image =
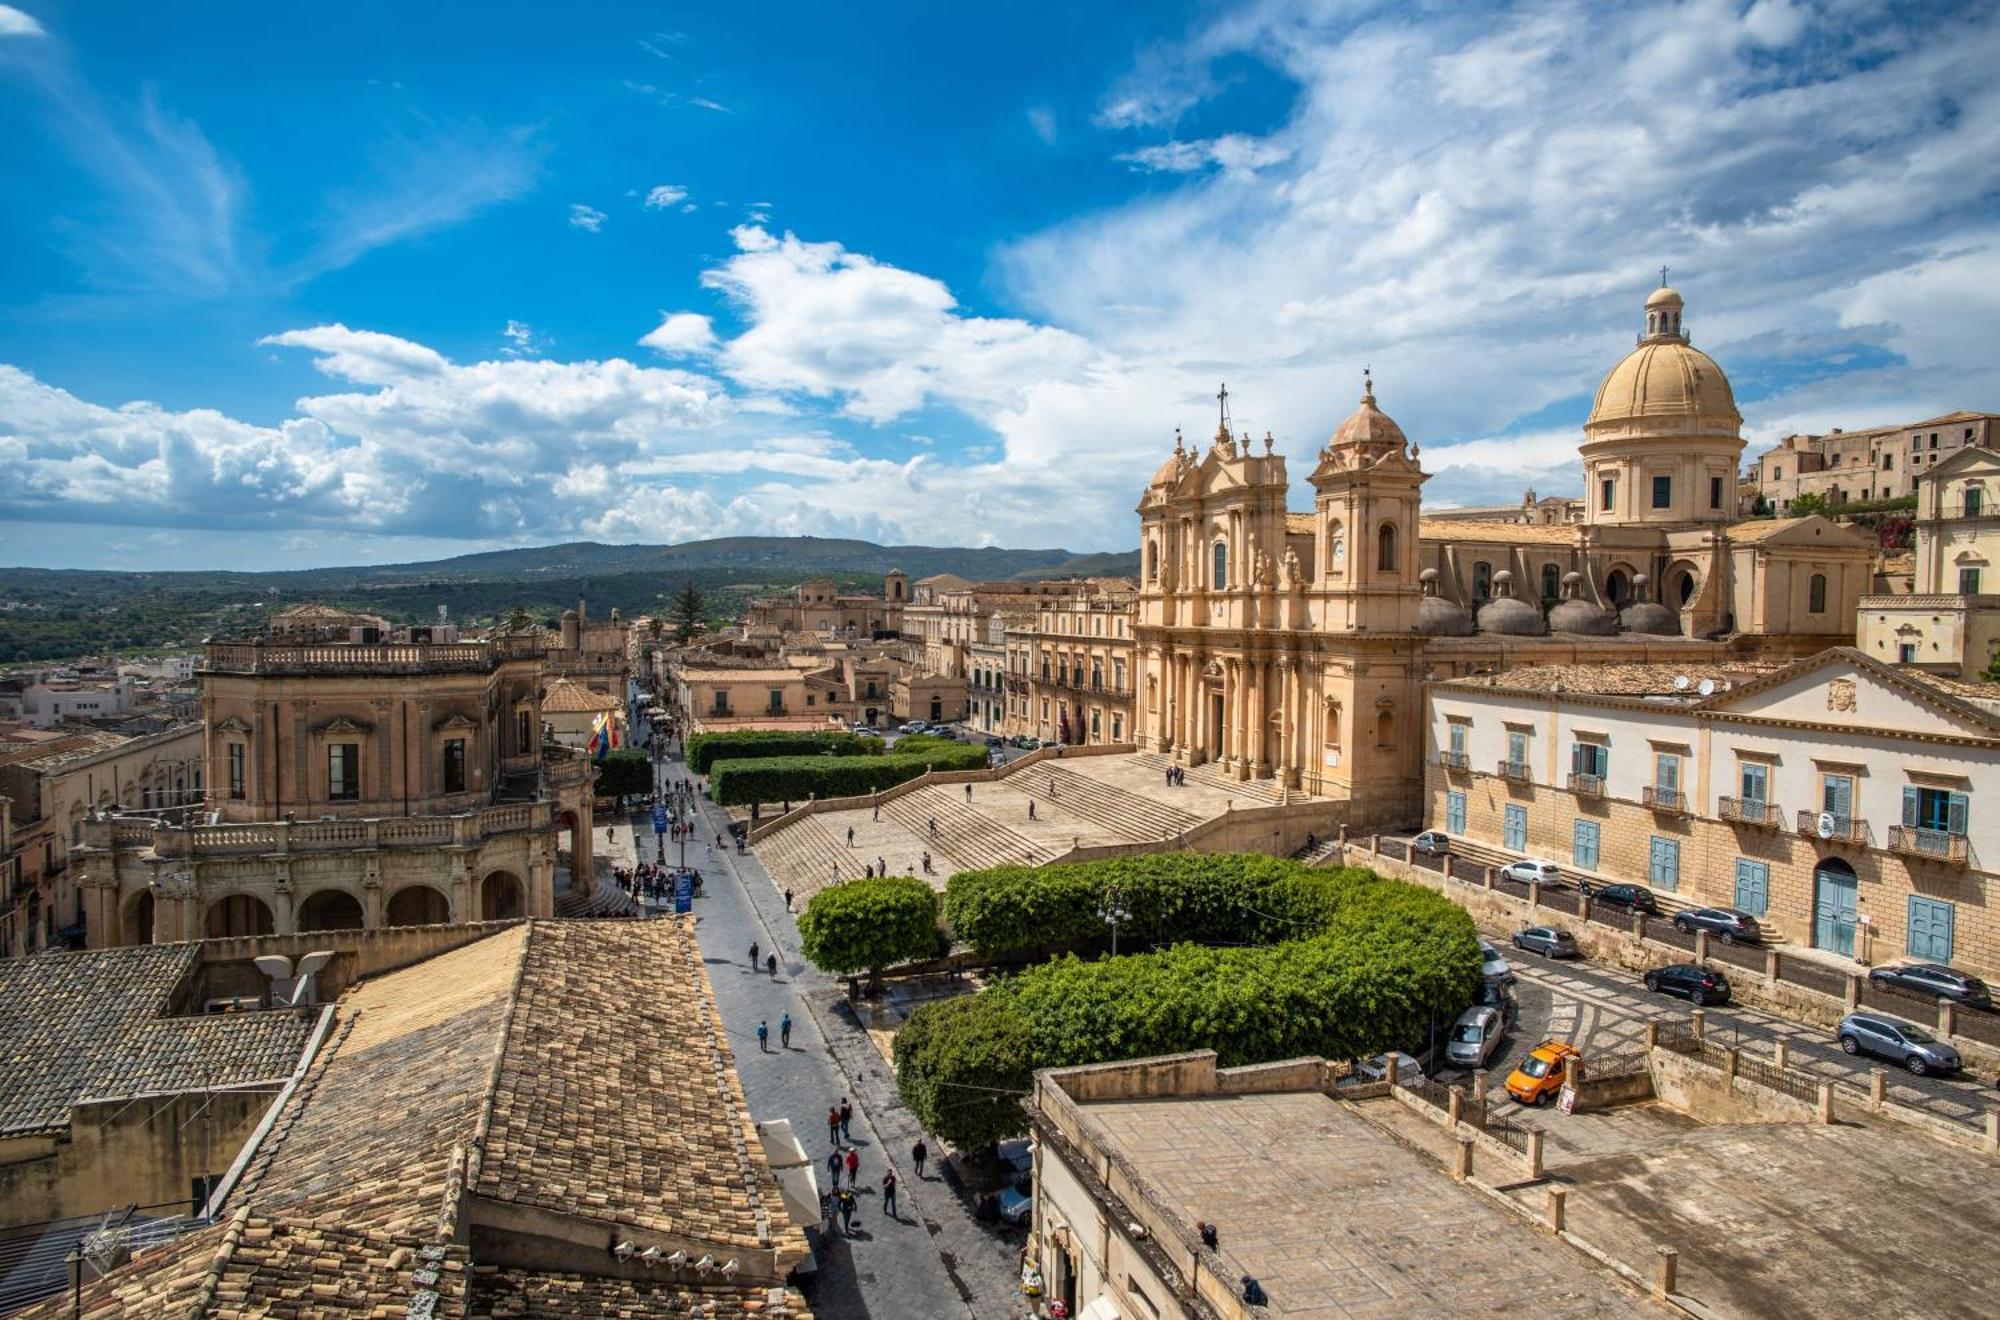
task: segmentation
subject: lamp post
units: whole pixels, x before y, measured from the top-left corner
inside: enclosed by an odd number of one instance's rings
[[[1104,904],[1100,911],[1100,917],[1110,926],[1112,936],[1111,955],[1116,958],[1119,924],[1130,919],[1131,913],[1122,907],[1120,891],[1114,884],[1107,892]]]

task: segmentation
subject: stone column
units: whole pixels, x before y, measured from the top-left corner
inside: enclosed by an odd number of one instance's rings
[[[1257,661],[1254,668],[1253,714],[1251,727],[1254,731],[1252,743],[1253,774],[1262,779],[1271,775],[1273,767],[1270,757],[1269,717],[1271,708],[1269,686],[1274,671],[1271,663],[1267,657]]]
[[[1248,659],[1239,659],[1231,665],[1231,688],[1229,705],[1234,772],[1239,779],[1248,777],[1250,742],[1250,665]]]

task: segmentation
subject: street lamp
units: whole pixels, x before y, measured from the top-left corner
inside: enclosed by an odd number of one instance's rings
[[[1118,930],[1120,923],[1130,919],[1131,913],[1120,904],[1121,897],[1118,887],[1114,885],[1108,889],[1103,907],[1100,910],[1100,917],[1110,926],[1112,939],[1111,954],[1115,959],[1117,953]]]

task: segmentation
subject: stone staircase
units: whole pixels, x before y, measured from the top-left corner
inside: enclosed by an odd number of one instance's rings
[[[883,812],[921,841],[935,856],[941,854],[956,864],[954,869],[977,869],[1047,860],[1047,849],[1038,849],[1030,840],[962,801],[962,789],[947,785],[931,785],[885,804]],[[932,819],[938,824],[935,837],[928,830]]]
[[[555,915],[560,918],[624,917],[643,914],[643,907],[616,884],[614,879],[607,875],[597,879],[594,889],[582,890],[574,885],[568,890],[555,895]]]
[[[1231,797],[1241,806],[1277,805],[1282,799],[1283,789],[1276,779],[1239,780],[1221,770],[1213,762],[1187,768],[1184,775],[1190,784],[1198,784]],[[1137,760],[1164,773],[1167,768],[1179,764],[1172,757],[1156,752],[1137,755]]]
[[[1045,794],[1052,780],[1055,787],[1054,802],[1063,810],[1082,817],[1125,839],[1150,842],[1185,832],[1201,822],[1203,818],[1111,786],[1047,761],[1010,778],[1015,786],[1034,794]]]
[[[835,867],[841,880],[860,877],[865,862],[838,841],[816,815],[806,815],[755,844],[758,857],[779,888],[793,890],[802,905],[806,897],[835,883]]]

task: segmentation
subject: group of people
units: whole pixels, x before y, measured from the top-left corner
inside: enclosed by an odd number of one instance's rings
[[[828,1107],[827,1122],[830,1150],[826,1160],[827,1190],[821,1194],[821,1208],[829,1233],[837,1219],[843,1232],[852,1236],[860,1167],[859,1151],[851,1140],[852,1104],[843,1096],[837,1105]],[[887,1167],[879,1181],[883,1212],[889,1219],[897,1219],[899,1179],[894,1167]],[[911,1155],[918,1178],[922,1178],[929,1151],[921,1136],[912,1147]]]
[[[649,899],[664,899],[673,897],[678,869],[658,863],[642,861],[630,868],[613,867],[614,878],[622,890],[636,898]],[[688,873],[691,877],[693,892],[698,894],[703,886],[700,871],[689,868]]]
[[[1164,782],[1167,787],[1174,787],[1185,786],[1185,768],[1178,765],[1169,765],[1164,772]]]

